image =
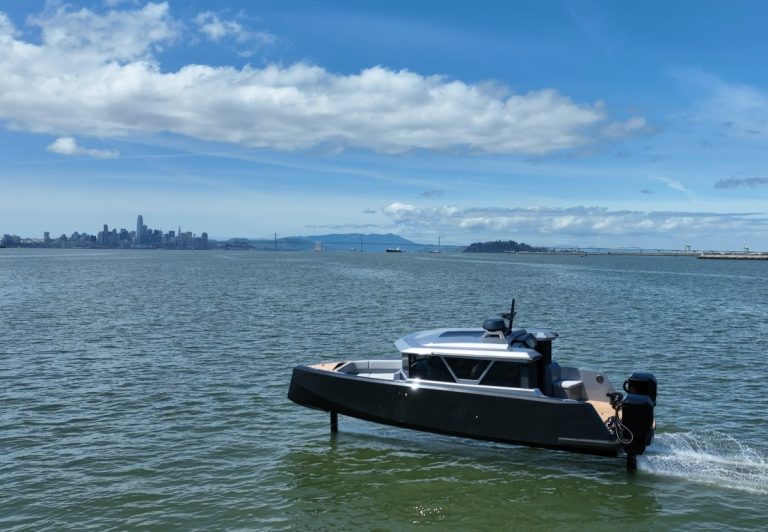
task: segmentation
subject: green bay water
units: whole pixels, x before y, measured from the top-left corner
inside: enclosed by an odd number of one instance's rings
[[[45,250],[2,249],[0,263],[0,528],[8,530],[110,529],[349,529],[466,528],[632,530],[766,529],[768,519],[768,371],[768,262],[706,261],[675,257],[592,257],[513,255]],[[656,440],[630,476],[621,460],[457,439],[378,425],[340,416],[340,433],[330,436],[328,414],[297,406],[286,399],[292,366],[326,360],[398,357],[392,341],[413,331],[446,326],[477,327],[488,314],[507,310],[512,297],[517,297],[518,325],[556,329],[555,355],[562,364],[604,370],[616,387],[634,370],[652,370],[659,382]]]

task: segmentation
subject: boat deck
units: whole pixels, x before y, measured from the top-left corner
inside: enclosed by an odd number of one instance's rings
[[[309,367],[316,369],[327,371],[335,371],[339,367],[345,363],[343,362],[327,362],[323,363],[319,363],[310,365]]]
[[[604,423],[607,422],[609,418],[615,415],[615,412],[611,406],[609,402],[601,401],[586,401],[593,406]]]

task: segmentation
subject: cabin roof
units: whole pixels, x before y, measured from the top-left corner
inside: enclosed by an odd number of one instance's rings
[[[474,357],[490,359],[536,360],[542,356],[537,351],[525,347],[511,346],[507,338],[490,333],[481,328],[470,328],[464,329],[448,328],[423,331],[413,333],[399,339],[394,343],[400,352],[408,354]],[[543,330],[527,330],[539,340],[552,340],[557,336],[554,332]],[[523,330],[518,328],[512,332]]]

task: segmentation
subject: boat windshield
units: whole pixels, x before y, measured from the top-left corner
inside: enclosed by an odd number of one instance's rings
[[[410,379],[417,379],[442,382],[457,382],[467,384],[477,384],[481,385],[531,389],[537,387],[538,379],[538,373],[537,364],[533,361],[510,361],[430,355],[419,355],[409,354],[404,360]]]

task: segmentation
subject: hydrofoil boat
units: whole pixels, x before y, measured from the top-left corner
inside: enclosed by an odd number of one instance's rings
[[[515,314],[514,299],[510,312],[485,319],[482,328],[445,328],[412,333],[394,342],[402,357],[392,360],[341,360],[294,367],[288,397],[297,404],[330,412],[332,432],[338,431],[338,414],[405,428],[477,439],[608,456],[626,455],[628,471],[636,469],[637,459],[652,441],[655,429],[654,408],[656,403],[657,383],[653,374],[635,371],[624,383],[625,394],[616,390],[603,372],[560,365],[552,358],[552,343],[559,336],[551,330],[512,327]]]

